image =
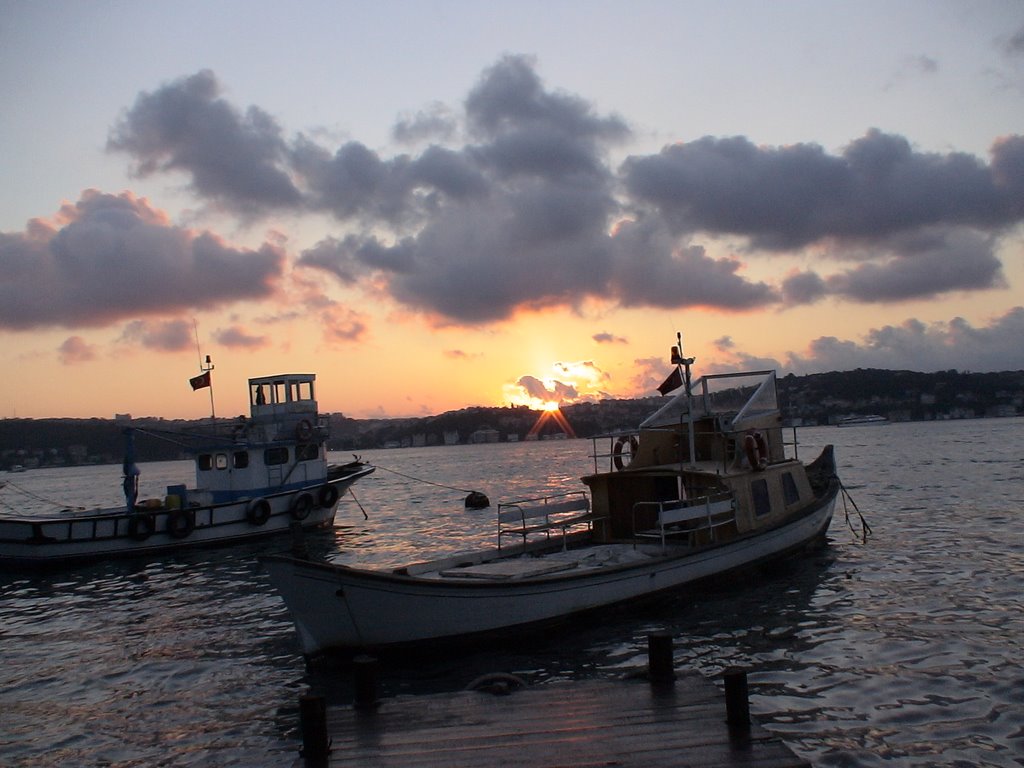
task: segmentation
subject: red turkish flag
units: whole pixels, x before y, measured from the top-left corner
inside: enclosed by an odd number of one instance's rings
[[[188,380],[193,390],[197,390],[201,388],[210,387],[211,385],[211,380],[210,371],[207,371],[200,375],[192,378]]]

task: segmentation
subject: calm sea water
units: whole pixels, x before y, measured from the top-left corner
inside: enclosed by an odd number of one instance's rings
[[[513,649],[485,649],[453,659],[387,661],[379,681],[383,696],[457,690],[483,672],[519,673],[533,684],[580,678],[612,678],[646,665],[646,634],[666,628],[674,634],[676,665],[713,678],[729,665],[750,669],[751,708],[761,722],[816,766],[1024,766],[1024,418],[801,430],[801,458],[810,459],[827,442],[835,443],[843,482],[875,532],[866,545],[850,530],[840,503],[827,549],[812,558],[745,578],[743,583],[590,622]],[[353,697],[345,664],[329,661],[305,665],[286,612],[256,558],[288,546],[278,541],[200,551],[159,559],[92,565],[43,575],[0,574],[0,764],[83,766],[287,765],[298,756],[298,697],[312,687],[340,705]],[[392,566],[440,553],[493,543],[495,510],[465,511],[462,501],[469,489],[486,492],[493,502],[575,487],[577,478],[593,469],[589,440],[367,452],[364,456],[382,468],[354,488],[360,505],[345,497],[334,529],[309,537],[314,554],[337,562]],[[119,502],[119,466],[34,471],[4,477],[19,487],[0,490],[0,505],[18,510]],[[189,478],[189,463],[143,464],[142,496],[159,496],[166,484]],[[428,479],[459,491],[406,478]]]

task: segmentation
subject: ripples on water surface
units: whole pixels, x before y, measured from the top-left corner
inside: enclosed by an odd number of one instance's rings
[[[646,633],[661,628],[674,632],[677,666],[714,676],[735,663],[750,668],[751,709],[765,725],[817,766],[1024,766],[1024,419],[801,430],[801,457],[809,460],[826,441],[836,443],[841,477],[875,532],[866,547],[850,532],[840,504],[830,532],[831,547],[813,557],[744,578],[744,583],[579,625],[551,639],[444,660],[390,661],[381,672],[381,695],[456,690],[484,671],[514,671],[533,682],[615,676],[646,664]],[[0,765],[280,765],[297,756],[297,698],[312,685],[338,704],[352,700],[345,666],[334,661],[305,666],[283,606],[255,559],[287,545],[277,541],[194,552],[161,559],[92,565],[52,574],[0,574]],[[592,469],[589,441],[575,441],[368,452],[381,469],[354,489],[369,519],[350,498],[340,506],[336,529],[311,536],[313,554],[350,565],[393,566],[439,553],[492,544],[495,510],[466,511],[464,493],[419,483],[384,469],[488,494],[492,501],[575,488],[576,478]],[[119,502],[119,466],[34,471],[6,477],[20,487],[67,505]],[[142,495],[154,496],[191,474],[188,462],[143,464]],[[6,506],[25,499],[7,488],[0,495]],[[31,498],[18,509],[48,509]]]

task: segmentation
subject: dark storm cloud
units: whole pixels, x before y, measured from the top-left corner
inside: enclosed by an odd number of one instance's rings
[[[393,137],[409,145],[467,137],[463,147],[430,144],[415,154],[386,155],[355,140],[333,148],[302,135],[286,141],[273,119],[255,106],[242,111],[225,100],[212,73],[204,71],[140,97],[111,134],[110,147],[130,153],[142,174],[171,169],[190,173],[196,194],[243,209],[258,207],[331,213],[342,231],[300,254],[299,265],[327,271],[349,287],[368,281],[404,305],[454,323],[481,324],[512,317],[518,310],[577,305],[591,298],[627,306],[679,307],[707,306],[740,311],[786,302],[788,306],[833,297],[856,302],[898,301],[1003,285],[997,238],[1024,218],[1024,138],[1015,135],[995,141],[989,163],[964,153],[921,153],[904,137],[872,130],[835,154],[815,144],[765,148],[744,137],[699,139],[610,167],[608,152],[631,137],[628,123],[616,115],[601,114],[583,97],[547,88],[526,56],[505,56],[482,73],[458,112],[435,104],[396,124]],[[746,276],[746,263],[803,253],[811,247],[821,258],[800,273],[787,272],[769,282]],[[916,62],[926,73],[938,65],[924,56]],[[728,237],[733,253],[719,250]]]
[[[884,261],[872,261],[824,280],[828,292],[861,302],[885,302],[933,296],[951,291],[990,288],[1005,285],[1001,263],[994,253],[994,239],[963,229],[953,231],[910,235],[899,238],[892,256]]]
[[[73,205],[65,205],[53,222],[33,220],[23,233],[0,233],[0,328],[21,329],[49,326],[101,326],[117,320],[191,309],[220,307],[239,300],[267,297],[281,272],[284,255],[279,248],[266,244],[257,251],[232,248],[211,234],[172,227],[165,215],[129,193],[113,196],[89,190]]]
[[[828,155],[821,146],[804,144],[787,147],[758,147],[745,138],[718,139],[710,137],[664,148],[658,155],[629,158],[622,167],[625,182],[635,198],[655,206],[681,230],[746,235],[756,248],[783,250],[797,248],[827,239],[867,241],[930,225],[963,225],[987,228],[1009,225],[1019,220],[1024,196],[1019,184],[999,184],[999,164],[1018,161],[1020,149],[1011,143],[1000,158],[998,149],[991,168],[967,154],[953,153],[943,155],[915,152],[905,138],[873,131],[849,145],[839,156]]]
[[[151,93],[142,93],[111,132],[108,141],[108,149],[129,153],[136,161],[135,172],[144,177],[158,171],[181,171],[191,175],[194,191],[199,195],[243,209],[299,204],[300,195],[282,166],[287,151],[279,127],[270,115],[255,107],[241,112],[220,96],[220,86],[213,72],[204,70],[192,76],[170,83]]]

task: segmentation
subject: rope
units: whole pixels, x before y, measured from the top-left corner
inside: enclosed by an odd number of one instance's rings
[[[356,496],[352,487],[350,486],[348,490],[353,499],[359,507],[363,514],[365,520],[368,520],[368,515],[366,511]]]
[[[861,525],[861,530],[860,534],[862,543],[866,543],[869,536],[873,531],[860,511],[856,503],[844,485],[840,482],[840,487],[842,494],[845,516],[847,524],[851,531],[857,536],[857,532],[850,520],[850,514],[847,505],[847,499],[852,506],[860,519]]]
[[[63,504],[60,502],[44,497],[20,487],[14,482],[8,481],[4,487],[8,487],[12,488],[23,495],[33,499],[50,505],[56,507],[64,509],[72,509],[81,510],[85,507],[76,507]]]
[[[405,478],[411,480],[451,490],[458,491],[462,493],[476,493],[472,490],[459,488],[419,478],[382,466],[378,464],[374,464],[377,468]]]

